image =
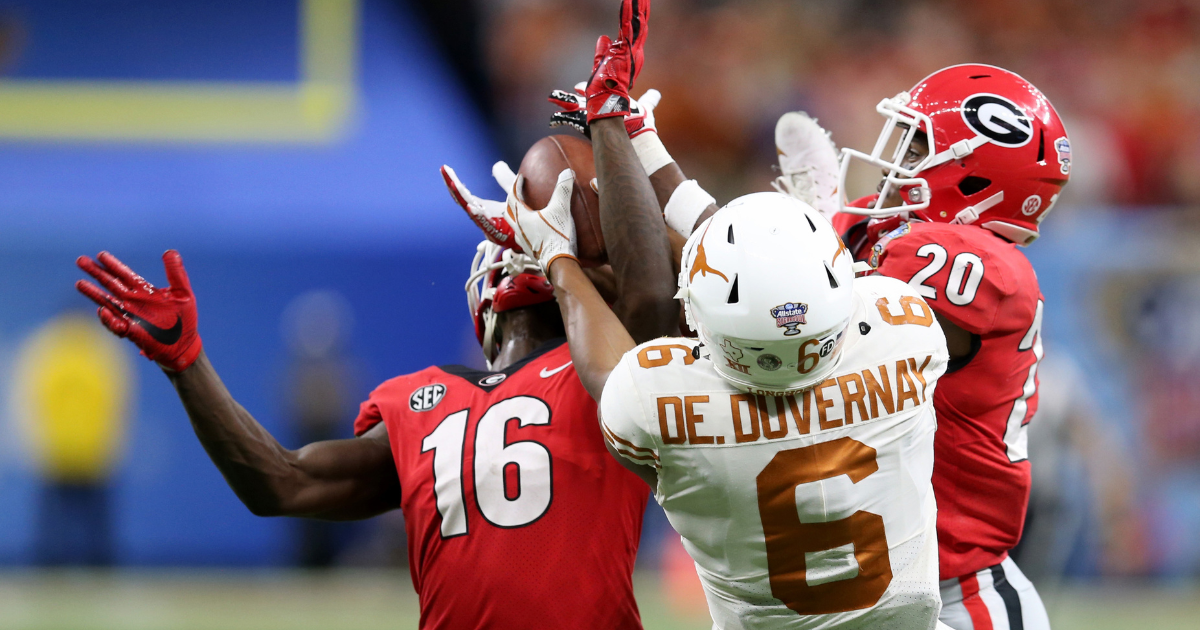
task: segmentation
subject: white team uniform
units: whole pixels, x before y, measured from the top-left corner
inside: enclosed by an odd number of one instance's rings
[[[745,394],[718,375],[710,361],[736,362],[741,356],[728,356],[719,348],[698,347],[698,341],[685,338],[653,340],[627,353],[609,377],[602,399],[601,416],[606,439],[626,458],[658,468],[656,497],[696,564],[717,630],[773,628],[874,628],[927,630],[935,627],[940,607],[934,497],[931,483],[934,429],[933,394],[948,359],[945,338],[927,305],[906,283],[882,276],[854,280],[854,309],[840,359],[830,378],[798,395]]]

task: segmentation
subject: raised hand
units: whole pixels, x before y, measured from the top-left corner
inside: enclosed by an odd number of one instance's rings
[[[515,238],[525,252],[537,259],[544,272],[548,274],[551,264],[558,258],[566,256],[577,261],[576,231],[570,209],[575,175],[569,168],[560,173],[550,200],[543,210],[530,209],[517,193],[524,188],[523,176],[518,176],[508,197],[507,220],[515,229]]]
[[[642,66],[650,6],[650,0],[623,0],[620,12],[620,34],[615,42],[606,35],[602,35],[597,42],[592,74],[584,89],[588,122],[607,117],[624,116],[630,112],[630,91]]]
[[[591,132],[587,117],[587,99],[584,91],[587,84],[579,82],[572,91],[555,89],[549,96],[548,101],[559,107],[560,111],[551,114],[550,127],[568,126],[591,138]],[[661,99],[659,90],[651,89],[646,91],[639,100],[629,100],[629,110],[624,119],[627,132],[631,139],[648,132],[657,133],[653,111]]]
[[[482,198],[471,193],[459,179],[451,167],[443,165],[440,170],[446,185],[453,199],[468,215],[484,233],[486,238],[493,243],[512,249],[519,254],[524,252],[514,238],[512,227],[507,223],[504,217],[506,203]],[[493,176],[502,189],[510,192],[517,177],[505,162],[499,161],[493,167]]]
[[[98,282],[103,289],[85,280],[76,281],[76,289],[99,306],[98,315],[104,326],[118,336],[130,338],[146,357],[157,362],[164,368],[179,372],[188,368],[200,354],[202,346],[197,329],[197,311],[191,287],[179,253],[170,249],[162,256],[169,287],[157,289],[110,253],[101,251],[96,261],[86,256],[78,257],[76,264]]]

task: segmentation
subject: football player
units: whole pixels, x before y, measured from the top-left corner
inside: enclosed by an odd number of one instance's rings
[[[678,292],[698,339],[662,338],[637,346],[583,274],[563,236],[571,234],[569,207],[552,205],[539,213],[518,206],[517,233],[528,251],[551,252],[538,257],[555,288],[576,365],[585,387],[601,402],[601,423],[611,450],[648,482],[696,562],[716,628],[933,628],[940,608],[937,578],[936,510],[931,482],[935,421],[931,402],[948,357],[943,336],[929,307],[909,285],[884,277],[855,280],[850,257],[829,224],[811,208],[780,193],[760,193],[735,200],[703,224],[686,243]]]
[[[786,114],[777,125],[781,189],[797,195],[803,188],[827,209],[841,210],[832,219],[857,260],[868,261],[876,274],[904,280],[928,302],[948,340],[951,361],[934,399],[939,426],[935,441],[934,487],[939,507],[938,528],[944,623],[958,630],[1040,630],[1050,626],[1037,592],[1007,555],[1020,539],[1030,488],[1030,465],[1027,459],[1027,427],[1037,408],[1037,368],[1042,355],[1043,300],[1033,268],[1017,246],[1032,244],[1071,173],[1071,147],[1065,128],[1047,97],[1020,76],[993,66],[972,64],[947,67],[918,82],[911,90],[881,102],[876,109],[887,121],[870,154],[844,148],[838,172],[835,150],[826,133],[800,113]],[[858,160],[884,170],[878,193],[847,204],[842,197],[850,164]]]
[[[158,362],[177,390],[198,438],[239,498],[258,516],[289,515],[338,520],[366,518],[399,507],[405,513],[411,574],[421,602],[421,628],[641,628],[631,580],[647,495],[646,486],[608,454],[596,417],[596,405],[575,372],[551,286],[532,258],[486,241],[479,245],[466,291],[489,369],[483,372],[459,366],[433,367],[384,382],[363,405],[354,426],[356,439],[313,443],[294,451],[283,448],[229,393],[201,348],[194,295],[178,252],[163,255],[169,287],[155,288],[109,253],[77,261],[101,286],[80,280],[76,287],[97,304],[100,321],[114,333],[132,340],[147,357]],[[673,323],[673,299],[652,276],[625,277],[631,267],[616,265],[615,274],[628,312],[663,313]],[[606,204],[653,199],[653,190],[617,181],[640,167],[627,146],[623,169],[598,164],[599,185],[608,191]],[[669,253],[663,233],[649,233],[659,244],[640,240],[635,221],[628,245],[659,251],[660,278],[670,285]],[[570,203],[570,171],[562,176],[551,204]],[[450,190],[468,212],[476,199],[459,184]]]

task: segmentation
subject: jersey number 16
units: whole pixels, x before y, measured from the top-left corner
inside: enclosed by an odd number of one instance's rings
[[[505,437],[508,420],[517,420],[520,427],[549,424],[551,419],[550,407],[542,400],[528,396],[518,396],[492,404],[477,422],[474,443],[473,469],[475,502],[482,516],[492,525],[502,528],[516,528],[532,524],[547,512],[552,499],[552,457],[546,446],[531,439],[506,444]],[[463,409],[446,417],[422,442],[422,453],[433,451],[434,490],[437,508],[442,520],[440,531],[443,538],[467,535],[468,523],[463,476],[469,409]],[[505,485],[506,472],[511,465],[517,468],[517,482],[511,499]]]

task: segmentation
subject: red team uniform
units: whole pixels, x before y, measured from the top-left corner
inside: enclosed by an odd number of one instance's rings
[[[938,419],[933,483],[938,502],[938,529],[940,573],[943,577],[962,576],[1000,563],[1020,539],[1030,488],[1030,465],[1027,460],[1026,429],[1037,408],[1036,367],[1042,356],[1040,330],[1044,303],[1033,268],[1014,244],[981,227],[907,221],[856,257],[878,265],[875,272],[910,283],[939,316],[970,332],[977,340],[967,358],[952,362],[933,398]]]
[[[502,372],[482,372],[459,366],[434,367],[386,381],[363,403],[354,427],[357,436],[381,422],[386,424],[402,490],[411,576],[420,600],[422,628],[545,628],[614,629],[641,628],[631,580],[649,488],[610,456],[603,443],[594,402],[578,380],[565,341],[552,341]]]
[[[1044,303],[1033,268],[1017,246],[1032,244],[1070,175],[1071,149],[1064,126],[1048,100],[1025,79],[997,67],[973,64],[948,67],[925,78],[910,90],[880,103],[876,109],[889,120],[871,154],[843,148],[842,189],[851,157],[884,170],[880,193],[842,206],[832,221],[857,260],[866,261],[876,272],[909,283],[941,318],[972,334],[970,353],[950,362],[933,399],[938,425],[934,440],[933,486],[938,506],[937,528],[943,609],[940,620],[955,630],[1048,630],[1046,612],[1034,588],[1007,555],[1021,537],[1030,490],[1030,464],[1027,460],[1027,426],[1037,410],[1037,367],[1043,355],[1041,333]],[[911,152],[917,131],[924,135],[928,151]],[[900,138],[890,159],[883,153],[894,130]],[[880,198],[893,201],[878,209]]]

